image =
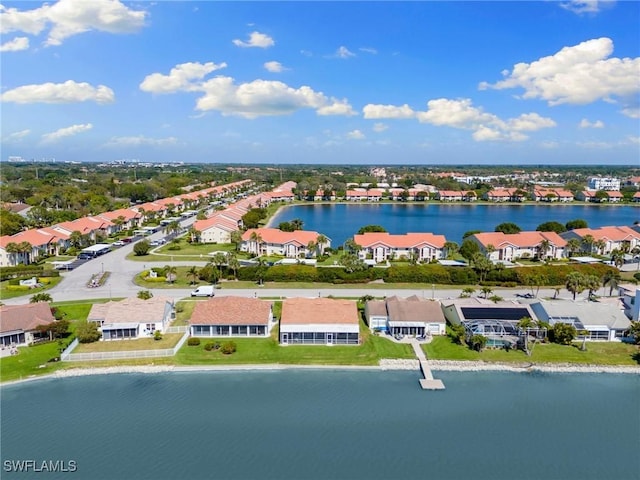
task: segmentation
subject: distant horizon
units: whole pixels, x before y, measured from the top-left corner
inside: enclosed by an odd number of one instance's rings
[[[422,165],[427,164],[544,165],[640,164],[640,2],[607,0],[530,1],[345,2],[201,1],[123,2],[116,0],[60,0],[56,2],[8,0],[0,8],[1,44],[3,71],[0,98],[2,105],[0,146],[5,156],[102,163],[125,157],[153,163],[294,164]]]

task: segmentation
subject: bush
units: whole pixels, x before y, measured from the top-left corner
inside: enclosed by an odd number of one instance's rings
[[[213,350],[215,346],[214,342],[209,342],[204,345],[204,349],[207,351],[209,351]]]
[[[28,286],[16,285],[9,285],[4,288],[9,291],[26,291],[30,290],[30,287]]]
[[[236,343],[233,341],[228,341],[221,345],[221,352],[226,355],[236,352]]]
[[[162,332],[158,330],[156,330],[153,338],[157,341],[162,340],[163,336]]]
[[[152,277],[143,277],[143,280],[147,282],[154,283],[162,283],[166,282],[167,278],[163,276],[159,276],[154,278]]]
[[[188,346],[196,346],[200,345],[201,342],[199,338],[194,337],[190,337],[187,342]]]
[[[96,341],[100,339],[101,335],[98,329],[97,323],[84,321],[78,325],[76,331],[76,335],[80,343],[91,343]]]
[[[136,256],[143,256],[148,254],[150,250],[151,246],[149,242],[147,240],[143,240],[138,242],[134,245],[133,250]]]
[[[633,274],[633,277],[635,280],[640,281],[640,272]]]

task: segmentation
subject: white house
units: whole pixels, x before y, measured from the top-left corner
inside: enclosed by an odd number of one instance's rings
[[[408,259],[413,255],[417,255],[417,260],[421,262],[427,262],[440,259],[444,257],[444,246],[446,242],[446,238],[442,235],[437,235],[429,233],[390,234],[385,232],[366,232],[368,233],[354,235],[354,242],[360,247],[359,256],[363,259],[371,258],[377,263],[383,262],[393,259]]]
[[[581,241],[584,246],[591,250],[589,253],[594,253],[607,254],[616,249],[626,252],[630,251],[637,247],[640,247],[640,233],[632,228],[627,226],[604,226],[597,228],[583,228],[571,230],[560,234],[563,239],[567,240],[575,238]],[[585,238],[593,240],[593,243],[589,245],[585,243]],[[596,244],[601,242],[601,247]]]
[[[147,300],[135,298],[128,298],[121,301],[112,301],[105,303],[93,305],[86,321],[97,323],[102,334],[102,340],[111,340],[132,339],[150,337],[157,331],[163,332],[173,319],[174,313],[174,304],[172,299],[158,297],[153,297]]]
[[[437,301],[420,298],[415,295],[407,298],[402,298],[394,296],[381,300],[373,300],[365,303],[365,316],[371,330],[387,331],[393,335],[405,335],[422,336],[426,334],[437,335],[444,335],[446,327],[446,321],[439,302]]]
[[[297,230],[292,232],[286,232],[273,228],[259,228],[257,229],[248,229],[242,236],[241,251],[252,253],[259,255],[275,255],[284,256],[290,258],[299,258],[314,257],[319,253],[323,252],[325,247],[330,247],[330,239],[314,231]],[[315,244],[314,248],[310,249],[308,248],[310,244]],[[324,240],[323,244],[318,242],[319,239]]]
[[[539,257],[555,259],[561,259],[564,255],[566,244],[566,240],[554,232],[548,232],[530,231],[513,234],[505,234],[501,232],[493,232],[479,233],[469,236],[470,240],[476,242],[480,248],[481,252],[488,258],[493,261],[510,261],[521,258],[528,258]]]
[[[592,177],[588,179],[588,190],[597,190],[620,191],[620,179],[611,177]]]

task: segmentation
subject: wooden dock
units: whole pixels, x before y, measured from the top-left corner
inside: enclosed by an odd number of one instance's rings
[[[422,389],[429,390],[442,390],[446,388],[440,379],[434,379],[434,378],[425,355],[418,342],[414,339],[412,339],[411,344],[420,363],[420,367],[424,378],[419,380]]]

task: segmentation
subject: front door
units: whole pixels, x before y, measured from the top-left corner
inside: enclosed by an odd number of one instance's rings
[[[282,333],[282,344],[288,344],[288,333]]]
[[[327,345],[332,345],[333,343],[333,335],[332,333],[328,333],[327,336]]]

